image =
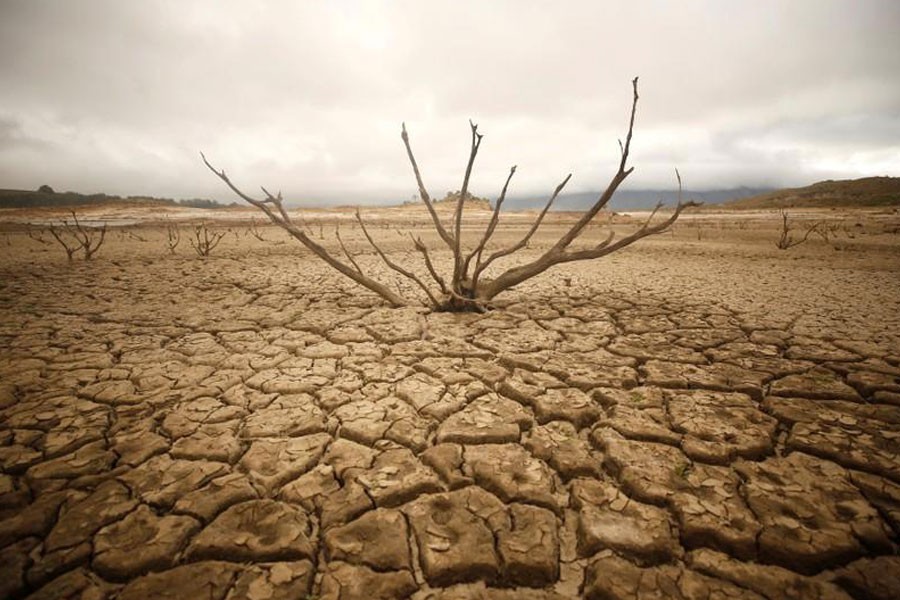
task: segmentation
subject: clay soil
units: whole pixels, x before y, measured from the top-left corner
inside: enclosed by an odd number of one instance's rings
[[[753,598],[900,598],[900,216],[894,210],[805,212],[793,218],[833,223],[830,235],[784,251],[775,248],[781,218],[774,212],[691,213],[668,232],[596,262],[567,265],[508,291],[487,314],[447,314],[416,307],[393,309],[333,271],[251,211],[173,212],[183,238],[173,254],[166,249],[166,220],[125,206],[79,216],[114,224],[93,261],[68,260],[50,236],[26,225],[60,217],[54,212],[3,211],[0,228],[0,598],[358,599]],[[444,266],[449,260],[421,212],[381,209],[368,212],[375,236],[396,261],[418,265],[407,233],[424,236]],[[312,235],[336,250],[335,224],[363,268],[392,280],[343,210],[305,214]],[[198,218],[227,235],[209,257],[199,257],[187,243]],[[532,255],[553,242],[572,215],[556,214],[522,255]],[[526,230],[528,214],[506,217],[497,241],[509,243]],[[641,215],[618,215],[588,234],[602,240],[608,225],[625,233]]]

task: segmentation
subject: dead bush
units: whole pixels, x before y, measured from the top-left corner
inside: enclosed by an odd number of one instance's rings
[[[424,272],[417,273],[395,261],[380,248],[357,209],[356,219],[369,245],[387,266],[421,290],[425,304],[437,310],[466,311],[483,311],[497,295],[558,265],[577,261],[597,259],[622,249],[643,238],[664,231],[674,223],[682,211],[698,203],[679,201],[671,215],[653,224],[660,205],[656,207],[643,225],[629,235],[617,240],[613,231],[601,242],[579,247],[572,247],[633,170],[628,164],[638,98],[637,77],[632,82],[632,100],[630,117],[625,142],[619,141],[620,157],[618,169],[607,186],[594,203],[556,242],[535,258],[490,275],[488,269],[498,261],[526,248],[548,212],[572,176],[568,174],[553,191],[532,225],[520,240],[510,246],[489,251],[489,243],[498,226],[501,208],[516,167],[511,168],[494,206],[490,221],[473,248],[463,248],[462,215],[466,202],[472,198],[469,192],[469,181],[483,137],[476,124],[470,122],[470,151],[451,221],[447,224],[439,216],[424,183],[404,123],[400,133],[419,191],[419,196],[427,209],[435,230],[452,257],[453,267],[450,273],[439,273],[431,252],[421,238],[410,234],[413,247],[422,257]],[[201,152],[205,165],[242,199],[260,210],[274,223],[286,231],[334,269],[382,297],[393,306],[409,305],[410,300],[390,286],[371,277],[360,266],[336,232],[343,258],[339,258],[314,239],[310,232],[294,221],[285,207],[281,193],[273,194],[261,187],[264,198],[251,197],[236,186],[223,170],[215,169]],[[676,170],[680,192],[681,179]],[[324,237],[320,223],[319,238]]]

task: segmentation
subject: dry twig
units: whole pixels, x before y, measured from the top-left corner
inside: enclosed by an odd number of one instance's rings
[[[167,220],[166,231],[167,238],[166,241],[166,246],[170,253],[174,255],[177,247],[179,244],[181,239],[180,230],[177,224]]]
[[[83,252],[85,260],[91,260],[105,240],[107,229],[106,223],[100,228],[87,226],[82,224],[74,211],[70,211],[73,220],[73,224],[65,219],[61,221],[61,226],[51,225],[47,228],[51,234],[64,249],[70,262],[74,256],[79,250]]]
[[[818,231],[820,223],[815,222],[808,226],[803,236],[795,239],[790,233],[792,229],[788,213],[782,209],[780,212],[782,219],[782,224],[778,241],[776,241],[776,247],[782,250],[786,250],[806,242],[812,233]]]
[[[208,257],[226,235],[228,231],[212,231],[204,224],[194,225],[193,238],[188,238],[189,243],[199,256]]]

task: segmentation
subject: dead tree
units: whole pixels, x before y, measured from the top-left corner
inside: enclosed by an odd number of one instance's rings
[[[806,242],[811,235],[818,230],[819,226],[818,222],[813,223],[807,227],[804,235],[800,238],[794,238],[790,233],[792,229],[788,213],[782,209],[780,212],[782,219],[782,224],[778,241],[776,241],[776,247],[782,250],[786,250]]]
[[[220,232],[212,231],[204,224],[199,224],[194,227],[193,238],[188,238],[189,243],[199,256],[208,257],[225,236],[227,232]]]
[[[100,229],[83,225],[78,219],[75,211],[70,211],[73,221],[72,225],[64,219],[61,226],[50,225],[48,228],[51,234],[64,249],[70,262],[79,250],[83,252],[85,260],[90,260],[104,242],[107,231],[106,223]]]
[[[51,242],[45,239],[43,236],[44,231],[40,228],[34,229],[30,224],[26,230],[26,235],[31,239],[43,245],[51,244]]]
[[[181,239],[180,230],[176,223],[172,222],[167,222],[166,229],[166,233],[167,237],[166,242],[167,249],[169,250],[170,254],[174,255]]]
[[[558,196],[571,178],[571,173],[557,186],[525,235],[515,244],[489,252],[488,245],[499,223],[500,212],[516,167],[511,168],[494,207],[489,223],[474,248],[463,248],[462,217],[474,163],[483,138],[476,125],[470,121],[470,150],[458,199],[450,222],[446,223],[440,218],[424,183],[404,124],[401,130],[401,137],[417,183],[419,195],[444,246],[449,250],[453,263],[452,273],[443,277],[437,270],[429,249],[420,238],[410,234],[414,247],[421,256],[430,280],[426,283],[422,277],[390,259],[370,235],[357,210],[357,220],[368,242],[386,265],[422,290],[429,306],[437,310],[466,311],[482,311],[499,294],[558,265],[578,261],[596,259],[620,250],[645,237],[663,232],[675,222],[683,210],[698,204],[681,200],[681,179],[676,170],[679,186],[679,202],[668,217],[655,223],[653,219],[662,205],[657,205],[644,225],[617,241],[613,231],[602,242],[580,247],[572,247],[634,169],[628,165],[638,98],[637,77],[632,82],[633,91],[630,117],[625,142],[619,141],[620,157],[618,169],[607,186],[594,203],[552,246],[537,257],[506,269],[491,278],[487,270],[498,261],[526,248]],[[393,306],[408,305],[409,301],[391,287],[367,275],[337,236],[346,261],[332,254],[296,224],[286,209],[280,192],[274,195],[262,186],[263,198],[254,198],[238,188],[223,171],[217,169],[200,153],[205,165],[242,199],[263,212],[272,222],[281,227],[334,269],[380,296]]]
[[[256,219],[252,219],[248,231],[248,233],[258,240],[261,241],[266,241],[262,233],[257,224]]]
[[[74,254],[79,248],[77,240],[67,236],[65,229],[60,229],[50,224],[49,229],[51,234],[64,249],[66,253],[68,261],[72,261]]]

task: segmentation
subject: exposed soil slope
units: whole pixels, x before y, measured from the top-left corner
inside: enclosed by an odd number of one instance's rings
[[[808,208],[849,207],[900,206],[900,177],[871,177],[852,180],[828,180],[816,183],[806,187],[785,189],[723,204],[722,207],[742,209]]]

